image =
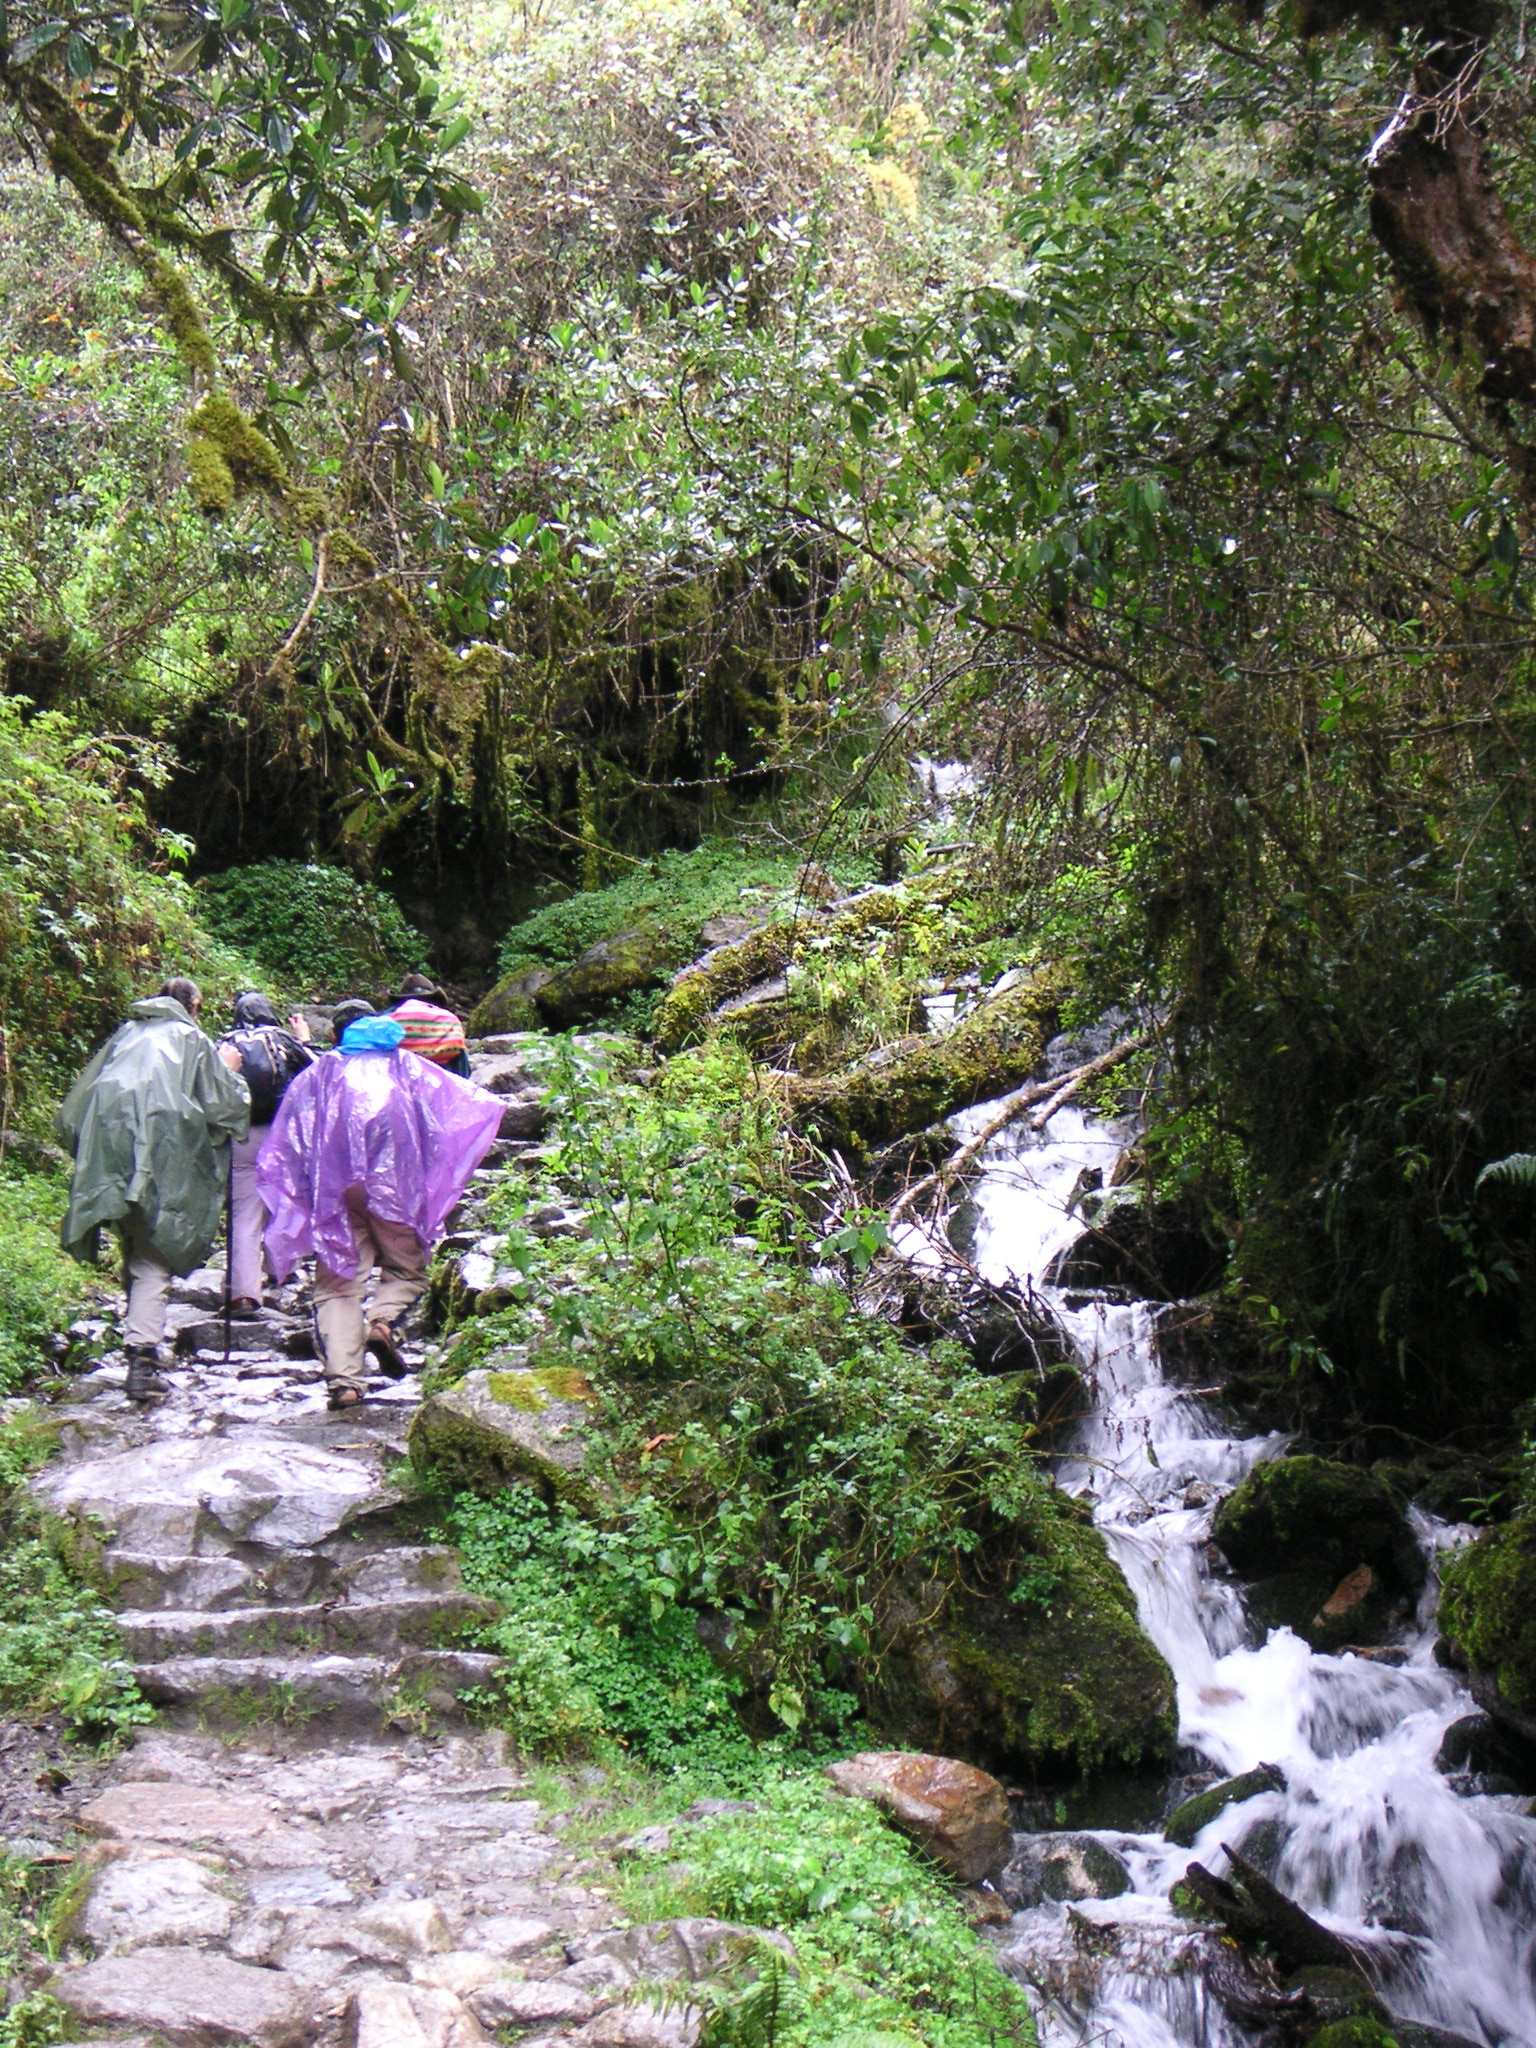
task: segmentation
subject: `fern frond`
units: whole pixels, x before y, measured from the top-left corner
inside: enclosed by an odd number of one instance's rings
[[[1479,1189],[1488,1181],[1524,1187],[1536,1186],[1536,1153],[1516,1152],[1485,1166],[1478,1175],[1474,1189]]]

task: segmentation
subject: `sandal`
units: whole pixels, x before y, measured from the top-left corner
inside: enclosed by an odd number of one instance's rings
[[[379,1318],[368,1324],[365,1346],[366,1352],[373,1357],[381,1373],[391,1380],[399,1380],[407,1375],[409,1367],[399,1347],[398,1325],[392,1325]]]
[[[339,1412],[349,1410],[363,1405],[365,1398],[364,1392],[352,1383],[334,1383],[328,1388],[327,1405],[329,1412]]]

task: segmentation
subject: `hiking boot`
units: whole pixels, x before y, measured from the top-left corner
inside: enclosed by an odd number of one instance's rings
[[[157,1354],[153,1348],[128,1350],[127,1354],[128,1368],[125,1392],[129,1401],[141,1404],[154,1404],[164,1400],[172,1390],[168,1382],[161,1377],[156,1370]]]
[[[239,1295],[232,1298],[229,1304],[230,1313],[234,1316],[245,1318],[256,1315],[260,1312],[262,1304],[256,1298],[245,1295]]]
[[[369,1323],[365,1343],[365,1351],[372,1356],[383,1374],[393,1380],[399,1380],[407,1374],[409,1368],[400,1348],[401,1328],[398,1323],[393,1325],[382,1320],[375,1320]]]

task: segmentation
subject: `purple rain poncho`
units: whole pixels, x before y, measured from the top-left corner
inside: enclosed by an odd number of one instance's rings
[[[356,1275],[358,1252],[346,1199],[350,1189],[362,1188],[366,1210],[384,1220],[406,1225],[430,1248],[499,1130],[504,1105],[498,1098],[413,1054],[399,1050],[324,1055],[290,1083],[259,1159],[255,1179],[269,1216],[265,1243],[278,1280],[288,1279],[302,1257],[312,1253],[342,1279]]]

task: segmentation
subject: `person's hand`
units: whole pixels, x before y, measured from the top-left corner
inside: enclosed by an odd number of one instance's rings
[[[309,1044],[313,1042],[311,1029],[307,1020],[302,1013],[295,1012],[290,1015],[289,1028],[292,1035],[302,1043]]]
[[[238,1049],[234,1046],[221,1044],[216,1048],[219,1058],[223,1064],[233,1072],[237,1073],[241,1072],[242,1062]]]

